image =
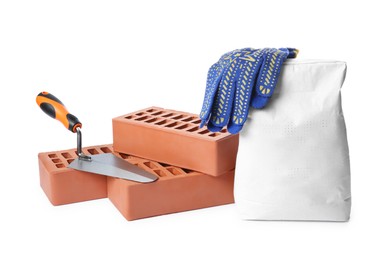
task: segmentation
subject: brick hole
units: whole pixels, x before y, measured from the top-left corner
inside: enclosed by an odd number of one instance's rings
[[[164,120],[154,123],[157,125],[162,125],[170,121],[164,119]]]
[[[198,119],[194,121],[191,122],[195,124],[200,124],[202,122],[200,121],[202,120]]]
[[[171,117],[171,118],[176,120],[181,119],[185,116],[181,115],[176,115],[178,116]]]
[[[219,133],[212,133],[207,136],[214,137],[215,137],[219,135]]]
[[[189,124],[185,124],[181,125],[175,128],[176,129],[181,130],[186,128],[190,126]]]
[[[140,113],[136,113],[135,115],[140,116],[144,115],[146,113],[142,112],[138,112]]]
[[[75,155],[78,156],[78,155],[77,151],[74,151]]]
[[[150,119],[145,121],[146,123],[150,123],[154,122],[158,120],[158,118],[152,118]]]
[[[164,171],[160,170],[152,170],[160,177],[165,177],[166,175],[166,173]]]
[[[150,109],[146,110],[146,112],[151,113],[157,111],[156,109]]]
[[[147,119],[149,119],[149,117],[147,116],[143,116],[135,119],[137,121],[143,121]]]
[[[222,133],[227,133],[227,129],[225,128],[220,131]]]
[[[87,149],[87,150],[91,155],[95,155],[100,153],[94,148],[90,148],[92,149]]]
[[[132,115],[129,115],[129,116],[124,117],[127,119],[131,119],[135,116]]]
[[[203,130],[199,132],[198,133],[202,135],[210,133],[210,131],[206,129],[204,130]]]
[[[75,160],[73,159],[68,159],[67,161],[69,164],[73,162]]]
[[[52,162],[55,163],[60,163],[62,161],[59,159],[52,159]]]
[[[175,122],[165,125],[165,127],[171,128],[176,126],[180,123]]]
[[[57,158],[57,155],[55,154],[49,154],[48,157],[51,158]]]
[[[188,169],[182,168],[183,171],[187,174],[193,173],[195,171]]]
[[[191,121],[195,119],[194,117],[187,117],[185,118],[180,121],[187,122]]]
[[[144,162],[143,164],[147,167],[151,169],[154,169],[158,167],[154,164],[155,163],[150,162]]]
[[[131,157],[132,156],[123,153],[119,153],[120,157],[123,159],[127,159]]]
[[[100,150],[104,153],[112,153],[111,149],[107,147],[101,147]]]
[[[191,128],[186,131],[190,132],[194,132],[200,129],[199,128],[198,126],[195,127]]]
[[[55,165],[57,166],[55,167],[60,168],[65,168],[65,165],[61,163]]]
[[[167,168],[168,171],[174,175],[182,175],[183,173],[180,169],[176,168]]]
[[[175,114],[171,113],[168,113],[161,116],[164,117],[169,117]]]
[[[72,158],[72,156],[67,152],[61,153],[61,155],[66,159]],[[77,155],[77,152],[76,153]]]
[[[160,115],[164,112],[161,111],[159,111],[151,114],[154,116]]]
[[[170,166],[171,165],[159,162],[160,165],[165,168]]]

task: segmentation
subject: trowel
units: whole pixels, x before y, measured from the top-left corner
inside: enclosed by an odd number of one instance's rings
[[[77,133],[77,150],[78,158],[69,164],[67,168],[72,168],[77,170],[124,179],[143,183],[147,183],[157,181],[158,177],[110,153],[94,155],[89,156],[83,153],[82,148],[82,138],[81,129],[82,125],[78,118],[68,112],[68,111],[62,102],[53,95],[47,92],[42,92],[37,95],[36,102],[47,115],[58,120],[69,130],[74,133]]]

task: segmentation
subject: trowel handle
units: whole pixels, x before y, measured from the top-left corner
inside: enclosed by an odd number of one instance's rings
[[[37,95],[36,100],[37,103],[44,112],[51,117],[56,119],[60,121],[66,128],[72,132],[76,132],[77,127],[82,127],[82,125],[78,118],[68,112],[68,111],[62,102],[57,98],[53,95],[47,92],[42,92]]]

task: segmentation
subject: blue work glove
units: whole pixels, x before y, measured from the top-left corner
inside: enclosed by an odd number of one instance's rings
[[[288,58],[295,58],[299,52],[297,49],[289,48],[281,48],[278,50],[274,49],[270,49],[266,54],[264,58],[263,63],[258,75],[256,83],[256,87],[251,102],[251,106],[258,109],[265,107],[273,93],[276,86],[283,62]]]
[[[224,54],[219,61],[211,66],[208,73],[206,90],[202,110],[200,114],[201,122],[200,128],[207,124],[209,131],[217,132],[227,125],[229,133],[238,133],[242,128],[246,120],[249,110],[249,104],[256,108],[261,108],[266,105],[275,88],[282,63],[288,58],[293,58],[297,56],[298,51],[294,49],[258,49],[247,48],[237,50]],[[254,98],[250,99],[253,91]],[[255,81],[256,85],[254,90]]]

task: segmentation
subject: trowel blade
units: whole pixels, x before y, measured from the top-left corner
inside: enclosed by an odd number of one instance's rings
[[[108,153],[105,154],[91,155],[91,161],[82,160],[78,158],[71,162],[68,167],[71,168],[82,171],[119,178],[143,183],[147,183],[157,181],[158,177],[112,154]]]

